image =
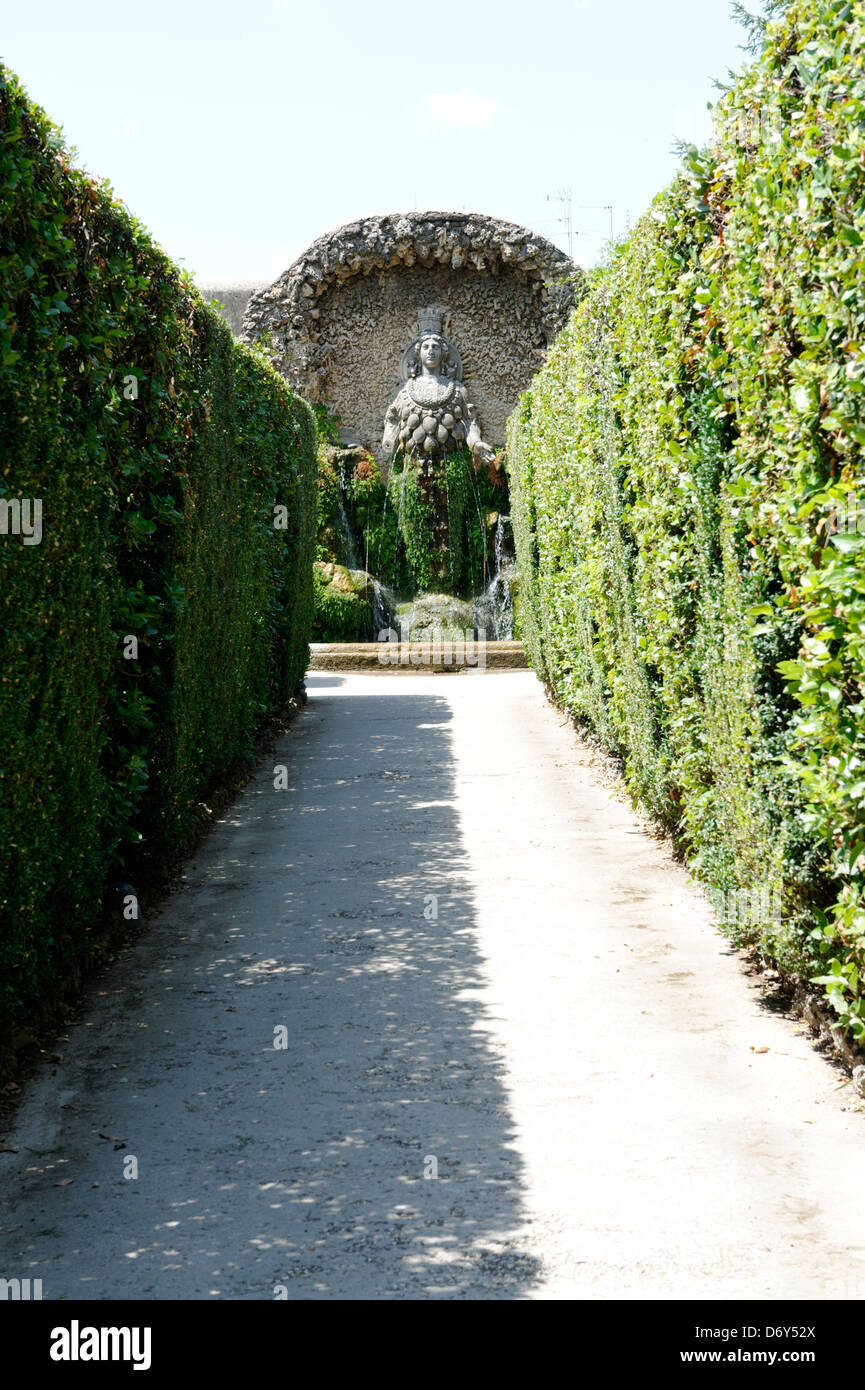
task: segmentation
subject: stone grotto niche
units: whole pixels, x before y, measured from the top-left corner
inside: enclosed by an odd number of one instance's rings
[[[397,624],[404,636],[446,627],[504,640],[513,636],[517,587],[506,475],[501,459],[508,417],[539,367],[581,289],[582,274],[558,248],[525,228],[480,215],[432,212],[395,215],[355,221],[319,239],[275,283],[252,296],[244,316],[243,337],[268,344],[279,371],[314,405],[322,403],[337,420],[340,444],[322,445],[319,484],[320,522],[315,581],[318,630],[323,640],[339,641],[364,632],[373,638]]]
[[[320,238],[270,286],[253,295],[244,315],[243,336],[252,341],[265,338],[274,348],[278,367],[311,403],[326,402],[339,419],[343,442],[362,445],[382,463],[383,418],[401,386],[406,345],[416,340],[418,311],[432,305],[442,310],[441,332],[461,353],[460,376],[469,391],[485,441],[498,450],[504,445],[506,422],[519,397],[544,361],[547,349],[565,322],[583,276],[563,252],[525,227],[477,214],[416,212],[360,219]]]

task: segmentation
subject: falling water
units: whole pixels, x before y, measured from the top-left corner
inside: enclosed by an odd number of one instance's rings
[[[483,548],[482,571],[481,583],[486,583],[487,563],[487,548],[485,520],[482,514],[474,470],[470,466],[468,474],[478,516],[480,535]],[[474,582],[474,574],[471,581]]]
[[[385,631],[393,627],[397,599],[393,591],[373,578],[373,636],[376,641],[380,632]]]
[[[514,565],[503,558],[505,518],[499,515],[495,534],[494,557],[495,570],[486,590],[475,603],[476,624],[486,629],[489,640],[513,640],[513,603],[512,584],[516,573]]]
[[[349,522],[346,504],[347,491],[346,472],[347,465],[344,461],[339,464],[339,498],[341,534],[345,549],[348,569],[356,570],[360,569],[360,564],[351,527]]]
[[[448,555],[451,591],[454,587],[454,551],[452,535],[452,529],[450,499],[448,481],[447,456],[442,461],[442,469],[445,492],[447,517],[448,521]]]
[[[381,569],[382,561],[382,548],[384,541],[386,526],[387,510],[390,497],[390,480],[388,480],[388,484],[385,489],[380,531],[378,553],[376,561],[376,569],[379,574],[383,571]]]
[[[445,457],[434,481],[441,490],[438,517],[447,516],[449,545],[446,559],[434,546],[434,555],[441,565],[435,576],[446,583],[449,568],[451,593],[422,592],[409,602],[387,585],[396,579],[396,574],[382,572],[390,568],[384,544],[389,505],[393,511],[400,534],[409,520],[405,515],[408,469],[393,472],[386,487],[382,506],[377,557],[367,556],[380,578],[366,572],[373,641],[381,632],[399,628],[405,641],[411,632],[425,634],[441,630],[484,632],[487,640],[512,640],[514,627],[513,604],[517,573],[508,538],[509,517],[498,513],[493,533],[489,537],[479,488],[472,468],[459,476],[459,494],[452,497],[450,484],[458,480],[449,476]],[[458,517],[462,522],[464,501],[466,522],[470,516],[473,500],[483,546],[483,574],[466,575],[477,596],[467,600],[456,598],[453,593],[461,562],[460,546],[466,544],[466,534],[454,535]],[[348,521],[350,505],[350,475],[340,466],[340,515],[344,539],[353,567],[357,568],[357,550]],[[473,560],[478,552],[470,545]]]
[[[501,514],[499,514],[496,529],[494,545],[495,566],[494,577],[500,573],[501,569],[504,535],[504,520]]]

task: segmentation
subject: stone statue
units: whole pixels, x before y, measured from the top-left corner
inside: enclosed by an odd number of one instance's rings
[[[418,317],[419,334],[403,355],[401,376],[404,384],[386,412],[382,448],[383,459],[387,467],[398,450],[408,459],[435,461],[463,446],[468,448],[476,465],[492,462],[496,453],[482,438],[476,412],[462,381],[462,365],[458,350],[441,332],[442,315],[436,308],[420,310]]]

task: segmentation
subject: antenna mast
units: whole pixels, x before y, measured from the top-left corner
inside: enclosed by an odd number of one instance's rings
[[[562,189],[555,195],[547,195],[546,201],[558,201],[564,204],[564,216],[558,220],[565,225],[569,258],[573,261],[573,234],[572,201],[573,195],[571,187]]]

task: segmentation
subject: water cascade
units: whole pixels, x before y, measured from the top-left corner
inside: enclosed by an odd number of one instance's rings
[[[513,640],[514,618],[513,594],[516,575],[516,569],[511,556],[505,556],[505,523],[511,519],[499,514],[495,529],[493,572],[485,591],[475,602],[475,616],[477,628],[486,630],[488,640]]]
[[[339,461],[339,522],[340,536],[345,547],[346,557],[349,569],[357,571],[361,568],[354,536],[349,520],[346,502],[347,496],[347,483],[346,472],[350,465],[344,458]]]

